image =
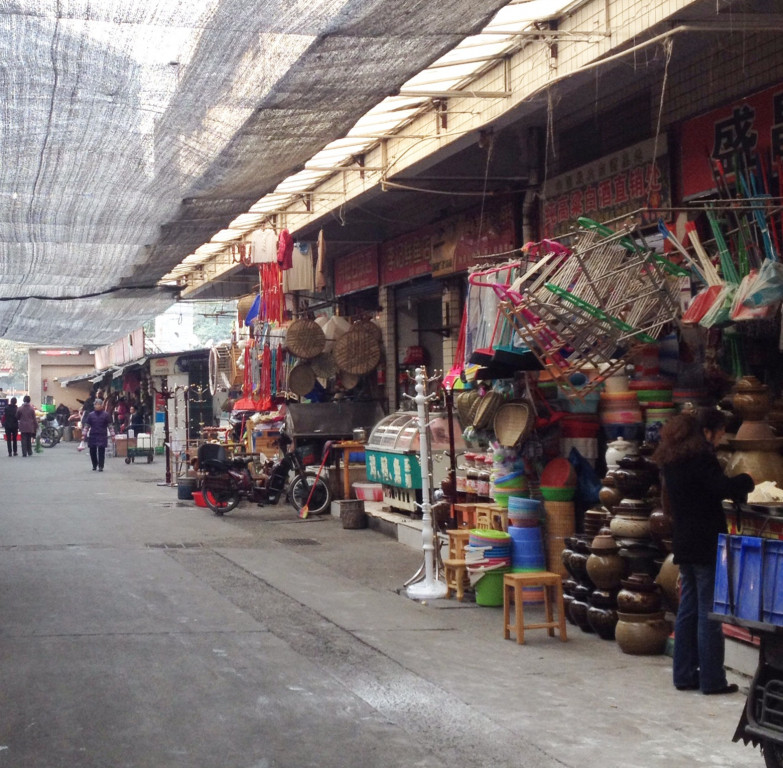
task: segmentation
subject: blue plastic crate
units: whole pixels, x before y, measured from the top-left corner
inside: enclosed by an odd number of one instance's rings
[[[761,538],[742,536],[728,536],[722,533],[719,537],[713,612],[753,621],[762,621],[763,565],[763,544]],[[734,604],[732,609],[729,592],[729,573],[728,562],[731,557],[732,580]]]
[[[783,626],[783,541],[775,540],[764,540],[763,596],[763,621],[778,626]]]

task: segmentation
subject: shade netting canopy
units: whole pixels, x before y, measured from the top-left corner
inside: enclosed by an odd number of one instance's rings
[[[140,0],[6,0],[0,4],[0,96],[0,337],[42,344],[95,345],[109,343],[165,309],[175,298],[157,282],[183,259],[356,122],[358,118],[420,70],[483,25],[505,2],[464,0]]]

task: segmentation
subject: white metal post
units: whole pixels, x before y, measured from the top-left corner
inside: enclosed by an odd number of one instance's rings
[[[424,579],[411,584],[407,588],[407,595],[414,600],[444,598],[448,592],[446,584],[438,580],[435,559],[434,532],[431,513],[431,487],[429,471],[430,446],[429,423],[427,405],[430,398],[426,396],[426,376],[423,368],[416,368],[416,395],[413,399],[417,406],[420,440],[420,460],[422,483],[422,544],[424,555]]]

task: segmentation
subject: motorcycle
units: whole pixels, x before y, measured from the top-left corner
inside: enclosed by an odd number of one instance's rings
[[[298,453],[287,449],[293,441],[282,429],[278,443],[282,454],[279,459],[266,461],[255,474],[250,469],[256,466],[255,457],[239,457],[228,459],[224,447],[219,444],[206,443],[198,448],[197,465],[201,475],[201,488],[205,503],[216,515],[221,516],[231,511],[245,498],[262,506],[266,504],[274,505],[286,497],[298,512],[306,503],[310,514],[322,514],[330,509],[331,493],[323,478],[306,469]]]

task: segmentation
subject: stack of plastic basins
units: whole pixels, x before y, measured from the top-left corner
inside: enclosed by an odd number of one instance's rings
[[[465,549],[466,567],[474,585],[477,605],[496,606],[503,605],[503,574],[509,571],[511,560],[511,546],[509,534],[500,531],[475,529],[470,532],[468,545]]]
[[[513,512],[509,509],[509,534],[511,538],[511,571],[524,573],[546,571],[546,561],[541,528],[538,522],[540,518],[540,502],[528,499],[525,505],[529,513],[535,514],[536,518],[522,518],[526,525],[515,525],[520,519],[512,516]],[[528,603],[538,603],[543,602],[543,589],[539,587],[524,587],[523,592],[523,602]],[[536,524],[531,525],[530,520],[535,520]],[[531,508],[534,503],[536,508]]]

